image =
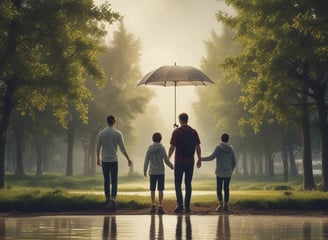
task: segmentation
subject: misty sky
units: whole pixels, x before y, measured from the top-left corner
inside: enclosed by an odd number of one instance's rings
[[[136,38],[140,39],[142,45],[141,50],[141,69],[144,74],[157,68],[163,65],[170,65],[175,63],[178,65],[189,65],[199,68],[200,64],[200,60],[205,54],[204,40],[208,40],[212,30],[220,32],[220,25],[216,19],[215,14],[223,4],[221,1],[213,0],[111,0],[112,9],[124,15],[124,22],[129,32],[133,33]],[[151,103],[159,106],[161,114],[167,119],[168,126],[172,126],[174,122],[174,91],[173,87],[158,87],[150,87],[156,91],[156,96]],[[191,113],[191,102],[195,101],[196,96],[194,92],[194,87],[177,87],[177,113],[182,112],[186,112]],[[97,3],[105,2],[102,0],[96,0]],[[191,116],[190,123],[193,123]]]
[[[178,65],[200,67],[201,58],[206,55],[204,41],[209,39],[213,30],[219,34],[222,27],[217,21],[215,15],[219,10],[223,10],[224,6],[223,1],[211,0],[113,0],[108,1],[111,5],[113,10],[118,12],[124,16],[124,23],[129,32],[133,34],[135,38],[140,39],[141,45],[141,55],[140,64],[142,73],[145,74],[163,65]],[[151,142],[151,136],[154,131],[160,131],[163,137],[162,142],[168,151],[170,137],[173,129],[174,119],[174,87],[148,86],[135,87],[139,88],[144,87],[153,89],[156,95],[149,105],[149,110],[139,117],[136,121],[136,130],[135,134],[137,138],[133,145],[128,147],[128,151],[134,163],[135,170],[139,172],[142,171],[143,161],[147,147]],[[191,126],[197,128],[197,120],[192,111],[192,103],[198,100],[194,90],[197,87],[189,86],[187,87],[177,87],[177,115],[181,112],[186,112],[190,115],[189,122]],[[205,155],[211,151],[213,147],[206,143],[206,137],[199,132],[202,144],[202,151]],[[195,172],[206,173],[206,168],[212,169],[207,171],[212,172],[214,161],[213,164],[207,164],[202,171]],[[108,41],[114,29],[110,25]],[[149,124],[149,117],[154,121],[151,125],[144,125],[146,121]],[[98,4],[106,0],[94,0]],[[173,173],[169,170],[165,172],[169,176]],[[141,80],[136,78],[136,85]],[[124,171],[124,166],[119,169]]]

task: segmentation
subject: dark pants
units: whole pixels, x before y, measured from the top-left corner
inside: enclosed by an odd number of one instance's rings
[[[185,199],[184,204],[185,202],[185,207],[188,208],[190,207],[190,202],[192,190],[191,182],[192,182],[193,173],[194,169],[194,165],[192,164],[175,164],[174,170],[175,182],[175,189],[177,202],[178,206],[183,207],[183,201],[182,190],[181,188],[183,175],[186,175],[184,176],[185,184]]]
[[[104,190],[106,198],[107,199],[109,199],[111,197],[115,198],[117,195],[117,188],[118,166],[118,162],[102,162],[102,168],[104,180]],[[110,184],[112,188],[110,193]]]
[[[222,202],[223,199],[222,194],[222,186],[223,184],[224,192],[224,202],[228,202],[229,200],[229,194],[230,196],[229,188],[231,177],[227,177],[223,178],[217,176],[216,178],[217,184],[217,197],[220,202]]]

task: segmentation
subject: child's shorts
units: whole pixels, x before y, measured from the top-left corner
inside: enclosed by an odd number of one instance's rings
[[[150,191],[155,191],[156,187],[156,183],[157,185],[157,190],[159,191],[163,191],[164,189],[164,185],[165,179],[164,174],[162,175],[150,175]]]

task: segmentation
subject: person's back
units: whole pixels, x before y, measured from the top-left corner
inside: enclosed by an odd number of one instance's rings
[[[147,177],[147,169],[149,165],[150,186],[152,206],[151,207],[150,213],[156,213],[155,190],[157,184],[159,205],[158,211],[159,215],[164,213],[163,206],[163,193],[165,185],[165,172],[164,163],[172,169],[174,168],[172,163],[169,160],[164,147],[160,142],[162,138],[160,133],[157,132],[152,135],[153,144],[149,146],[146,155],[144,163],[144,176]]]
[[[228,210],[228,204],[230,196],[230,192],[229,187],[232,173],[236,165],[236,159],[235,154],[232,148],[228,143],[229,139],[229,135],[225,133],[221,135],[221,141],[219,145],[215,149],[212,154],[206,157],[202,157],[197,163],[197,167],[201,167],[201,161],[211,161],[216,158],[216,170],[215,170],[217,186],[216,190],[217,192],[217,196],[219,203],[218,207],[215,211]],[[224,201],[223,203],[222,188],[222,184],[224,188]]]
[[[114,128],[116,121],[114,115],[109,115],[107,118],[108,127],[102,130],[98,133],[96,145],[97,155],[97,165],[102,167],[103,174],[104,180],[104,189],[106,200],[106,205],[109,209],[114,210],[116,209],[116,204],[118,173],[118,162],[117,151],[118,145],[121,152],[126,158],[128,162],[128,166],[132,166],[132,161],[131,161],[125,148],[122,133]],[[111,191],[110,186],[112,186]]]
[[[197,131],[191,128],[188,124],[188,115],[185,113],[181,113],[179,116],[179,121],[182,126],[173,131],[170,142],[171,145],[169,151],[169,159],[175,150],[175,156],[174,160],[175,162],[174,173],[175,189],[177,202],[178,206],[174,210],[175,213],[181,213],[184,209],[187,214],[190,212],[190,202],[192,191],[191,180],[192,182],[194,167],[194,156],[195,150],[197,154],[199,160],[201,156],[200,140]],[[185,191],[185,197],[183,201],[183,199],[181,186],[182,182],[183,175],[184,175]]]
[[[122,140],[122,136],[121,132],[114,128],[110,126],[108,126],[108,127],[104,129],[99,133],[98,140],[98,144],[101,145],[102,149],[102,161],[107,162],[112,162],[117,161],[117,151],[118,145],[119,147],[124,149],[124,146]]]
[[[199,139],[197,131],[188,125],[182,125],[173,132],[172,137],[171,144],[175,145],[176,149],[175,150],[175,163],[179,164],[181,163],[190,164],[194,165],[194,156],[195,150],[197,145],[199,145]]]
[[[221,142],[219,146],[217,148],[217,154],[216,159],[217,157],[217,162],[216,175],[222,177],[229,177],[231,176],[236,164],[236,160],[234,152],[232,148],[228,143],[222,142]]]
[[[146,158],[149,162],[149,174],[164,174],[164,161],[166,161],[167,157],[164,147],[161,143],[157,142],[155,142],[151,145],[150,145],[148,149]]]

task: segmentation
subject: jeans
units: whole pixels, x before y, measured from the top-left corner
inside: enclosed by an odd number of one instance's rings
[[[193,177],[194,165],[192,164],[175,164],[174,170],[175,184],[175,189],[177,202],[178,206],[183,207],[183,202],[182,189],[181,187],[183,175],[185,175],[184,179],[185,181],[185,199],[184,204],[185,202],[185,207],[188,208],[190,207],[190,202],[192,190],[191,182]]]
[[[231,177],[227,177],[223,178],[217,176],[216,178],[217,184],[217,197],[220,203],[223,199],[222,194],[222,186],[223,184],[224,192],[224,202],[228,202],[229,201],[229,197],[230,193],[229,192],[229,188]]]
[[[115,198],[117,195],[117,188],[118,180],[117,182],[118,170],[118,162],[102,162],[102,168],[104,180],[104,190],[106,198],[106,199],[110,199],[110,197],[111,197]],[[112,188],[110,193],[110,184]]]

